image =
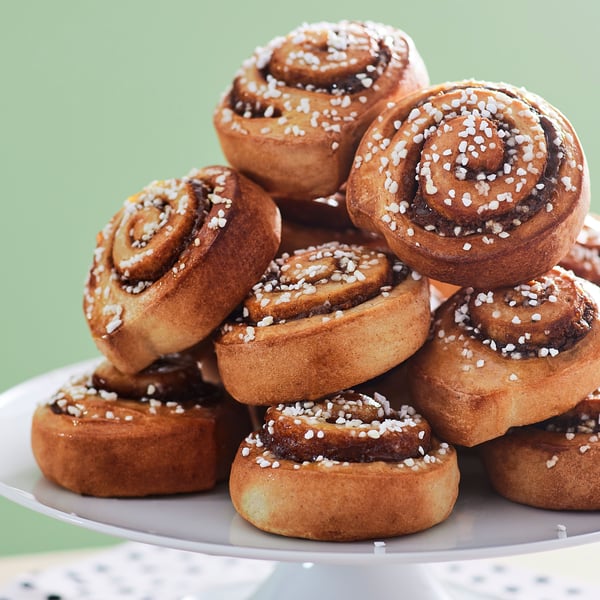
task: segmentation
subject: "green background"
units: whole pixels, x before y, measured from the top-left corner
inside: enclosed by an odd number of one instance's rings
[[[172,0],[162,3],[129,0],[96,2],[89,1],[15,2],[4,0],[0,5],[0,168],[2,176],[0,242],[0,391],[41,372],[97,355],[81,311],[83,283],[95,243],[95,236],[125,199],[153,179],[181,176],[192,168],[224,162],[210,121],[214,106],[243,60],[258,46],[304,22],[349,18],[381,21],[405,30],[413,37],[429,69],[432,83],[468,78],[510,82],[537,92],[564,112],[576,128],[587,154],[593,179],[600,176],[599,85],[600,3],[580,0],[478,2],[466,1],[348,1],[338,3],[310,0],[287,2],[248,1],[243,3]],[[109,543],[115,540],[52,520],[0,499],[0,554]],[[600,211],[600,201],[593,199],[593,208]]]

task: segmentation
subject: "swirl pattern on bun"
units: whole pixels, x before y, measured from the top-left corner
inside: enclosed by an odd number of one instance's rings
[[[231,169],[224,167],[210,167],[192,172],[188,178],[154,182],[130,198],[99,234],[93,262],[85,287],[84,310],[93,338],[101,352],[122,372],[135,374],[163,355],[188,349],[210,335],[245,296],[276,254],[280,239],[280,219],[278,209],[263,190]]]
[[[573,408],[579,400],[597,386],[600,363],[600,288],[558,267],[527,283],[487,291],[464,288],[455,293],[436,311],[431,339],[408,361],[409,382],[411,402],[431,423],[435,431],[451,443],[472,446],[502,435],[511,427],[538,422]]]
[[[417,350],[426,338],[431,320],[428,281],[395,259],[384,253],[359,246],[351,246],[333,242],[280,256],[275,260],[244,301],[241,316],[224,324],[216,340],[217,359],[224,386],[239,401],[250,404],[267,405],[304,399],[311,400],[366,381],[396,366]]]
[[[552,268],[568,251],[578,234],[590,204],[589,174],[583,151],[572,126],[562,114],[540,97],[510,85],[471,81],[438,85],[415,93],[391,106],[374,121],[361,142],[348,182],[348,208],[355,225],[382,233],[391,249],[405,262],[429,277],[451,284],[489,289],[528,280]]]
[[[338,23],[323,22],[303,25],[286,35],[274,39],[245,62],[216,109],[214,123],[225,155],[230,163],[256,181],[274,196],[303,199],[332,195],[347,178],[354,153],[364,131],[386,104],[428,84],[428,77],[424,64],[411,39],[403,31],[372,22],[342,21]]]

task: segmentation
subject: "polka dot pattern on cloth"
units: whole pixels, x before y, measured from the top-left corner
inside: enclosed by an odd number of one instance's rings
[[[247,600],[252,593],[272,572],[277,564],[273,562],[212,556],[132,542],[126,542],[69,565],[22,574],[0,590],[0,600]],[[517,569],[493,560],[473,560],[467,561],[430,564],[428,568],[433,576],[440,580],[452,597],[462,600],[492,599],[501,600],[595,600],[600,597],[600,589],[595,585],[563,579],[550,574]]]

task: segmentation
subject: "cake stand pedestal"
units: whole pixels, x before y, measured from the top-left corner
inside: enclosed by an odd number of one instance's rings
[[[279,563],[270,577],[250,596],[250,600],[305,600],[309,598],[313,600],[328,600],[338,598],[346,600],[364,600],[371,597],[381,600],[453,600],[444,590],[439,582],[427,574],[426,567],[420,564],[374,565],[358,566],[305,563]]]

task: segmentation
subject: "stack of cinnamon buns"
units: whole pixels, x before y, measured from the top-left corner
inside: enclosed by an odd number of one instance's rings
[[[600,510],[600,355],[599,222],[590,214],[589,175],[583,151],[569,120],[540,97],[510,85],[468,80],[432,86],[413,41],[402,31],[378,23],[344,21],[304,25],[258,49],[243,65],[214,111],[214,125],[229,165],[197,169],[181,179],[155,181],[129,199],[99,234],[84,295],[84,310],[93,338],[106,360],[93,371],[67,383],[33,415],[32,447],[40,468],[49,479],[75,492],[99,496],[141,496],[209,490],[226,477],[237,513],[260,529],[287,536],[340,541],[401,536],[437,525],[451,514],[460,485],[456,447],[477,447],[493,487],[508,499],[542,508]]]

